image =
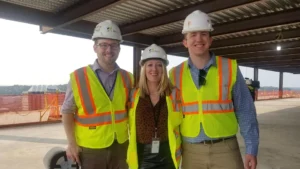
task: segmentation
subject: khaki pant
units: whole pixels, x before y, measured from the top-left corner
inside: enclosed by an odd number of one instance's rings
[[[128,141],[122,144],[119,144],[115,141],[110,147],[101,149],[91,149],[82,147],[81,146],[82,150],[80,153],[81,167],[81,169],[128,169],[128,166],[126,162],[126,158],[128,145]]]
[[[202,143],[197,144],[183,143],[183,150],[182,169],[244,169],[243,161],[241,155],[238,143],[236,137],[231,139],[225,140],[217,143],[211,144],[200,144]]]

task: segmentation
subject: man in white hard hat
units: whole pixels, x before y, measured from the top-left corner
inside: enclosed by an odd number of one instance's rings
[[[183,137],[183,159],[182,163],[184,169],[240,169],[244,168],[249,169],[255,169],[257,164],[257,157],[259,141],[259,131],[255,108],[252,99],[236,61],[234,60],[218,56],[209,51],[212,41],[211,33],[213,29],[211,21],[208,15],[198,10],[196,10],[187,16],[184,22],[182,33],[184,34],[183,44],[188,50],[190,56],[188,60],[170,70],[170,80],[181,90],[182,104],[182,110],[185,117],[181,126],[181,133]],[[245,141],[246,150],[244,166],[236,136],[239,125],[240,131]]]
[[[128,145],[127,110],[126,106],[129,96],[129,92],[132,87],[133,82],[133,78],[132,74],[120,68],[116,63],[120,50],[120,44],[122,40],[120,29],[116,24],[109,20],[107,20],[98,24],[95,29],[92,38],[94,42],[94,51],[97,55],[97,58],[93,64],[78,69],[71,73],[65,99],[61,109],[62,115],[63,123],[68,141],[68,146],[66,152],[68,157],[78,163],[84,169],[127,169],[126,156]]]

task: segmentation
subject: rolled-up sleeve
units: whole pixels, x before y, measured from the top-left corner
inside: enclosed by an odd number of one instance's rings
[[[258,154],[259,136],[259,131],[257,117],[255,106],[248,88],[246,85],[244,78],[241,73],[239,68],[238,67],[237,78],[236,83],[234,84],[232,92],[235,111],[237,119],[239,123],[240,128],[240,132],[244,139],[246,148],[246,154],[250,154],[255,156]]]
[[[66,92],[65,97],[63,104],[61,108],[61,112],[62,114],[75,113],[77,110],[77,108],[74,97],[71,85],[71,84],[70,80],[68,83]]]

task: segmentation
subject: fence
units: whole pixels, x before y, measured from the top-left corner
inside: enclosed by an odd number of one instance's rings
[[[263,90],[259,90],[257,93],[257,100],[273,99],[277,99],[281,97],[279,96],[282,96],[282,98],[300,98],[300,91],[285,90],[281,92],[277,90],[269,91]]]
[[[41,94],[29,93],[31,94],[15,95],[0,95],[0,125],[8,125],[24,123],[41,122],[43,121],[58,120],[60,119],[60,109],[64,99],[65,95],[64,93],[49,93]],[[258,100],[273,99],[279,98],[281,92],[276,90],[272,91],[267,91],[259,90],[257,93]],[[283,98],[300,98],[300,91],[282,91],[282,97]]]
[[[29,123],[46,121],[55,120],[60,120],[60,108],[63,102],[65,95],[64,93],[49,93],[41,94],[29,93],[31,94],[15,95],[0,95],[0,125],[8,125],[24,123]]]

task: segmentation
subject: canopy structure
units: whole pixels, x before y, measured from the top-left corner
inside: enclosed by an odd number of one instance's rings
[[[300,74],[300,0],[156,0],[55,0],[44,1],[32,0],[0,0],[0,18],[24,22],[39,25],[42,33],[54,33],[90,39],[96,24],[104,20],[109,19],[119,24],[124,38],[124,44],[134,46],[134,70],[135,76],[138,72],[138,62],[140,58],[141,49],[153,43],[164,47],[168,54],[186,57],[188,56],[187,50],[183,46],[181,42],[183,37],[181,33],[184,18],[193,11],[198,9],[208,13],[212,19],[214,30],[212,34],[214,40],[211,50],[217,54],[225,57],[237,59],[240,65],[267,70]],[[276,49],[279,44],[282,50],[278,51]]]

